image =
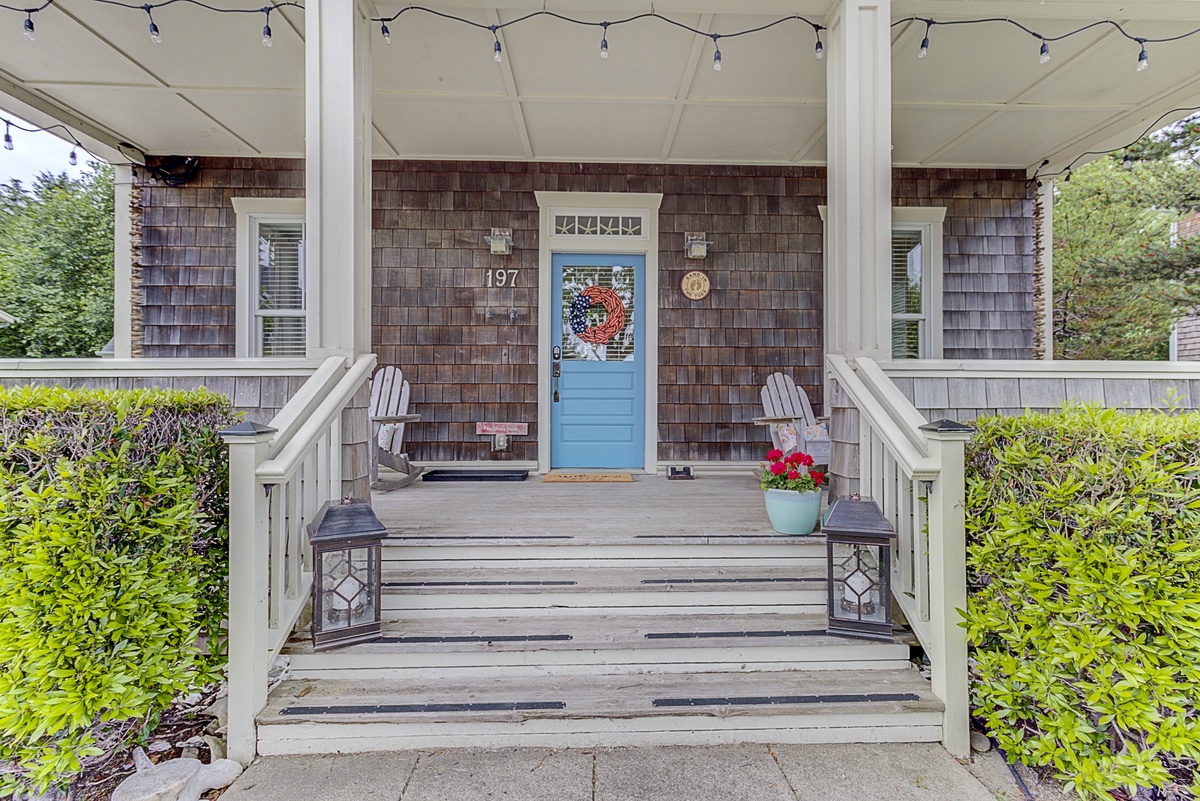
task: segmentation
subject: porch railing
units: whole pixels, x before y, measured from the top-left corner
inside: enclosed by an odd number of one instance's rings
[[[228,696],[228,746],[230,758],[248,765],[257,750],[256,717],[267,701],[269,670],[305,608],[312,586],[312,554],[305,527],[324,503],[342,496],[342,412],[369,379],[377,358],[373,354],[362,356],[346,369],[346,360],[338,356],[325,360],[304,386],[265,427],[246,422],[222,433],[229,446],[230,472],[229,545]]]
[[[860,358],[851,361],[833,354],[826,359],[838,393],[857,410],[860,494],[874,499],[897,532],[892,569],[893,596],[930,660],[932,691],[945,705],[942,743],[955,756],[969,755],[967,655],[965,632],[959,625],[959,610],[966,607],[964,490],[965,446],[971,431],[962,426],[929,424],[872,359]]]

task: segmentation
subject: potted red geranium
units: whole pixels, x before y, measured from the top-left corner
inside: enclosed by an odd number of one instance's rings
[[[812,469],[814,462],[813,457],[798,451],[785,457],[782,450],[773,449],[767,453],[767,463],[763,464],[760,486],[764,491],[767,512],[773,528],[779,533],[795,535],[809,534],[814,530],[820,513],[820,486],[825,483],[825,473]]]

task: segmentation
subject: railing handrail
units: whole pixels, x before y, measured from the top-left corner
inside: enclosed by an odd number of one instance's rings
[[[369,378],[375,366],[377,357],[373,352],[359,357],[307,418],[297,418],[300,422],[278,451],[272,448],[273,458],[261,463],[255,473],[261,483],[272,484],[287,480],[299,467],[303,459],[355,394]]]
[[[875,360],[867,357],[860,357],[856,359],[857,375],[886,410],[891,418],[921,452],[926,453],[926,440],[919,428],[929,422],[921,413],[896,386]]]
[[[1083,361],[1067,360],[1040,361],[1024,360],[886,360],[878,363],[881,370],[892,378],[935,377],[971,378],[978,376],[1025,378],[1136,378],[1163,379],[1187,377],[1200,379],[1200,363],[1192,362]]]
[[[897,462],[908,476],[917,480],[935,480],[941,471],[939,465],[927,455],[923,446],[919,445],[923,440],[919,432],[914,432],[919,439],[915,440],[908,426],[901,426],[887,407],[901,403],[911,405],[898,390],[887,395],[890,402],[886,406],[861,379],[843,356],[831,354],[827,356],[827,362],[842,388],[869,421]]]
[[[20,377],[25,378],[99,378],[111,376],[148,377],[171,376],[203,377],[229,375],[272,376],[309,376],[317,365],[315,361],[304,359],[162,358],[138,358],[122,359],[84,358],[42,359],[20,358],[16,359],[0,359],[0,378]]]
[[[277,431],[270,444],[270,457],[276,457],[292,439],[299,429],[302,422],[308,420],[313,413],[335,388],[344,373],[345,357],[331,356],[322,363],[297,394],[293,396],[268,424]]]

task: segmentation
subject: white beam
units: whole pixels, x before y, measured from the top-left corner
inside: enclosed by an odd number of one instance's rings
[[[356,0],[310,0],[306,5],[306,265],[308,321],[308,356],[317,359],[339,354],[350,358],[370,351],[371,225],[371,137],[369,14]]]
[[[891,81],[890,0],[840,0],[828,17],[828,194],[829,198],[826,243],[826,352],[855,357],[885,358],[890,354],[889,275],[891,216]]]
[[[132,218],[131,206],[133,180],[131,166],[118,164],[114,168],[114,316],[113,320],[114,358],[127,359],[132,357],[132,273],[133,269]]]

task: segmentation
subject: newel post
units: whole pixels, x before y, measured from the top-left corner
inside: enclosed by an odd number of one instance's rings
[[[268,674],[268,499],[256,476],[257,467],[267,459],[269,443],[277,430],[258,424],[245,422],[219,432],[229,449],[229,554],[228,667],[228,757],[246,766],[254,759],[257,749],[255,717],[266,704]]]
[[[969,722],[969,691],[966,630],[958,624],[963,620],[958,610],[966,608],[965,447],[975,430],[971,427],[948,419],[920,426],[927,439],[929,456],[940,466],[939,478],[932,483],[928,496],[930,603],[930,624],[938,644],[938,653],[931,655],[932,690],[945,704],[942,744],[953,755],[961,758],[970,757]]]

